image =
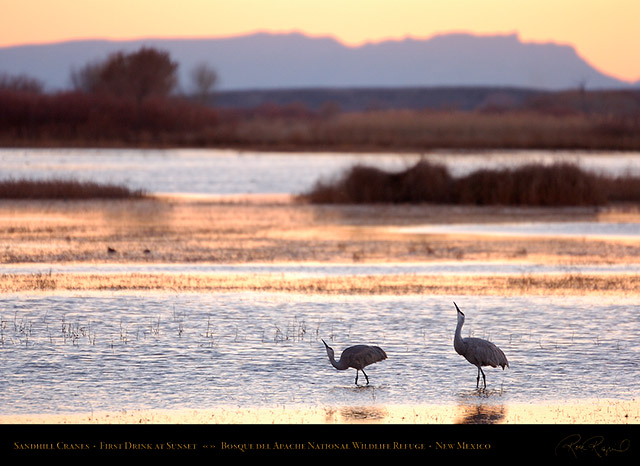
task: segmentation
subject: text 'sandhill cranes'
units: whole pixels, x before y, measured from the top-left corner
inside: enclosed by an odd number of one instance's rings
[[[477,383],[476,387],[479,388],[479,380],[481,373],[483,378],[484,388],[486,388],[486,378],[484,372],[481,367],[486,366],[496,367],[501,366],[504,371],[505,366],[509,367],[508,361],[503,351],[490,341],[478,338],[461,338],[461,330],[466,316],[460,310],[454,301],[457,312],[457,325],[454,337],[454,347],[457,353],[463,356],[469,362],[478,368]]]
[[[345,370],[349,368],[356,368],[356,375],[355,380],[356,386],[358,381],[358,372],[362,371],[366,379],[368,386],[369,382],[368,377],[364,370],[366,366],[383,360],[387,358],[386,354],[379,346],[357,345],[346,348],[342,353],[338,361],[335,360],[334,354],[334,350],[323,341],[331,364],[338,370]]]

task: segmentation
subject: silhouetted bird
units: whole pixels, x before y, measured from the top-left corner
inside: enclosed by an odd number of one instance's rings
[[[487,366],[496,367],[500,365],[504,371],[505,366],[509,368],[509,364],[505,355],[495,344],[486,340],[478,338],[461,338],[461,329],[464,323],[465,316],[454,301],[457,312],[457,325],[454,338],[454,347],[457,353],[465,357],[466,360],[478,368],[477,383],[477,388],[479,388],[479,380],[481,373],[483,378],[484,388],[486,388],[486,378],[481,366]]]
[[[345,370],[349,368],[356,369],[355,383],[357,386],[358,378],[358,372],[362,371],[367,381],[368,386],[369,380],[363,368],[369,365],[383,360],[387,358],[386,354],[379,346],[357,345],[346,348],[342,353],[339,361],[335,361],[334,350],[323,341],[331,364],[338,370]]]

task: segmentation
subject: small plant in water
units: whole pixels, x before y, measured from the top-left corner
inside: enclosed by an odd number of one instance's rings
[[[280,343],[286,340],[285,339],[284,335],[278,326],[276,326],[276,329],[274,337],[274,342],[279,343]]]
[[[156,323],[152,322],[150,326],[150,331],[152,335],[157,336],[160,334],[160,317],[158,317]]]
[[[214,346],[214,340],[215,330],[212,328],[211,323],[211,318],[209,317],[208,316],[206,329],[204,335],[205,339],[207,342],[206,346],[210,347],[210,348]]]
[[[120,341],[126,344],[129,340],[128,339],[128,329],[124,326],[122,321],[120,321]]]
[[[33,277],[35,289],[42,290],[52,290],[56,289],[57,285],[56,280],[52,276],[52,272],[51,270],[46,274],[40,273],[36,273],[31,277]]]

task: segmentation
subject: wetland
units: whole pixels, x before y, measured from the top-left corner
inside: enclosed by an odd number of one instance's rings
[[[639,325],[640,209],[628,204],[595,207],[521,208],[498,206],[394,205],[318,205],[296,202],[296,195],[322,177],[331,177],[356,160],[374,160],[386,167],[406,167],[420,155],[259,154],[206,151],[0,150],[4,176],[60,176],[120,183],[152,193],[148,198],[111,200],[0,200],[0,354],[4,375],[0,392],[1,422],[188,423],[538,423],[638,423]],[[467,314],[466,334],[494,340],[509,356],[509,369],[487,369],[487,391],[475,391],[475,369],[453,351],[454,299]],[[352,373],[335,371],[325,357],[322,337],[338,351],[352,343],[380,344],[390,357],[368,369],[372,385],[355,387]],[[450,170],[468,171],[475,165],[561,156],[547,153],[499,154],[434,155],[457,162]],[[638,171],[638,156],[612,154],[606,163],[592,155],[568,155],[596,170]]]

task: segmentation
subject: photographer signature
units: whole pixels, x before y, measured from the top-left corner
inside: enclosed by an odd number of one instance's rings
[[[600,458],[606,457],[613,453],[626,453],[630,448],[630,439],[621,440],[618,444],[610,443],[605,443],[605,438],[602,436],[593,436],[583,439],[580,434],[573,434],[566,437],[557,444],[555,451],[556,455],[564,451],[570,453],[576,458],[581,454],[593,454]]]

